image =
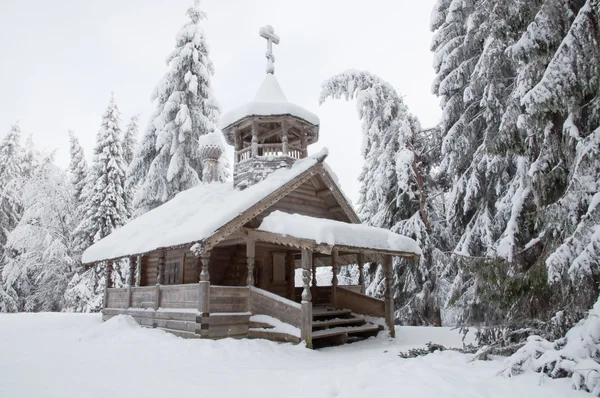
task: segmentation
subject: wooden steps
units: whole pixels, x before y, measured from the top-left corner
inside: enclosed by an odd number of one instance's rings
[[[351,316],[351,311],[346,309],[335,309],[331,307],[313,307],[313,321],[317,318],[320,319],[341,318]]]
[[[341,335],[343,334],[350,335],[366,334],[377,333],[381,330],[380,326],[369,323],[367,323],[360,326],[337,327],[315,331],[313,333],[313,340],[322,338],[326,338]]]
[[[349,309],[336,309],[326,306],[317,306],[313,308],[312,333],[313,347],[318,348],[334,345],[339,345],[362,340],[376,335],[384,328],[366,321],[361,315],[353,314]]]

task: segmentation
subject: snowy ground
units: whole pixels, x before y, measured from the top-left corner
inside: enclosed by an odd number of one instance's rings
[[[19,397],[168,397],[172,396],[257,397],[373,397],[377,396],[420,397],[546,397],[587,397],[591,395],[571,390],[569,379],[551,380],[532,373],[508,379],[496,376],[503,360],[469,363],[469,356],[453,352],[445,352],[414,359],[400,359],[396,353],[432,340],[441,344],[460,346],[460,338],[457,333],[446,328],[423,328],[397,327],[397,339],[391,340],[382,333],[376,338],[360,343],[314,351],[288,344],[278,344],[261,340],[184,340],[158,330],[142,329],[129,317],[117,317],[103,324],[98,314],[0,314],[0,397],[12,398]]]

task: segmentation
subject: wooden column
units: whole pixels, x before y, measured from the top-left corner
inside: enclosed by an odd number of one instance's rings
[[[285,121],[286,120],[282,121],[282,152],[283,156],[288,156],[288,136],[287,125]]]
[[[246,242],[246,246],[247,268],[247,275],[246,284],[249,286],[255,286],[254,273],[255,261],[256,241],[252,239],[248,239]]]
[[[311,267],[312,273],[312,294],[313,300],[317,300],[318,296],[317,285],[318,287],[316,272],[316,256],[313,252],[311,261],[312,265]]]
[[[362,253],[358,253],[357,256],[357,261],[359,273],[359,278],[358,282],[360,286],[362,295],[363,294],[365,294],[365,290],[364,269],[364,258]]]
[[[132,287],[135,282],[135,274],[137,266],[137,256],[129,256],[129,265],[127,281],[127,297],[126,308],[130,308],[132,301]]]
[[[200,255],[201,266],[200,279],[201,282],[210,282],[209,264],[210,262],[210,251],[205,251],[207,252],[202,252]]]
[[[104,295],[103,306],[105,308],[107,308],[108,300],[108,289],[112,288],[113,287],[112,282],[112,276],[114,265],[113,266],[113,261],[108,261],[106,266],[105,281]]]
[[[136,287],[139,287],[141,285],[142,271],[142,263],[143,257],[141,256],[139,256],[139,260],[137,262],[135,284]]]
[[[395,337],[394,320],[394,304],[392,286],[392,255],[385,255],[383,261],[383,266],[385,277],[385,284],[386,288],[385,293],[385,320],[391,337]]]
[[[301,149],[302,153],[301,154],[301,158],[304,158],[308,156],[307,147],[307,135],[306,128],[303,128],[301,131]]]
[[[258,155],[258,126],[257,122],[254,121],[252,122],[251,131],[252,136],[251,141],[251,153],[252,157],[257,157]]]
[[[338,284],[339,262],[339,254],[338,250],[334,248],[332,252],[331,258],[332,266],[332,278],[331,285],[332,283],[331,298],[331,303],[334,308],[336,308],[336,291]]]
[[[160,293],[161,295],[160,286],[164,280],[164,275],[166,259],[166,253],[165,249],[161,249],[159,253],[157,269],[157,281],[156,286],[155,297],[154,310],[158,310],[160,306]]]
[[[312,298],[310,290],[310,284],[312,264],[312,251],[308,249],[303,248],[301,254],[302,274],[303,286],[301,306],[302,311],[301,334],[301,338],[306,342],[306,347],[311,348],[313,347],[312,342],[312,304],[311,302]]]

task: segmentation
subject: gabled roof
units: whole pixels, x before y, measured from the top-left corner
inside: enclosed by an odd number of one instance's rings
[[[203,184],[180,193],[170,201],[138,217],[88,248],[83,254],[82,262],[86,264],[147,253],[160,248],[182,246],[201,241],[208,249],[231,233],[237,230],[271,204],[275,202],[317,173],[332,182],[333,193],[338,196],[344,205],[345,211],[354,222],[358,222],[358,218],[335,183],[335,178],[322,166],[327,153],[326,149],[318,153],[297,161],[291,168],[274,171],[262,181],[243,190],[234,189],[232,182]]]
[[[247,117],[254,116],[277,116],[290,115],[303,120],[315,126],[319,125],[320,121],[317,115],[287,100],[277,80],[273,74],[267,74],[254,100],[228,112],[221,117],[220,124],[220,129],[224,130],[231,125]]]

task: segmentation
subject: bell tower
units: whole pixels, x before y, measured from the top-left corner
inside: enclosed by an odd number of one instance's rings
[[[318,141],[319,125],[319,118],[309,111],[287,100],[274,74],[274,57],[271,46],[280,42],[271,25],[259,29],[260,36],[267,40],[267,73],[254,100],[223,115],[220,125],[227,143],[234,146],[234,185],[241,190],[262,180],[270,173],[280,168],[288,168],[297,160],[307,156],[307,146]]]

